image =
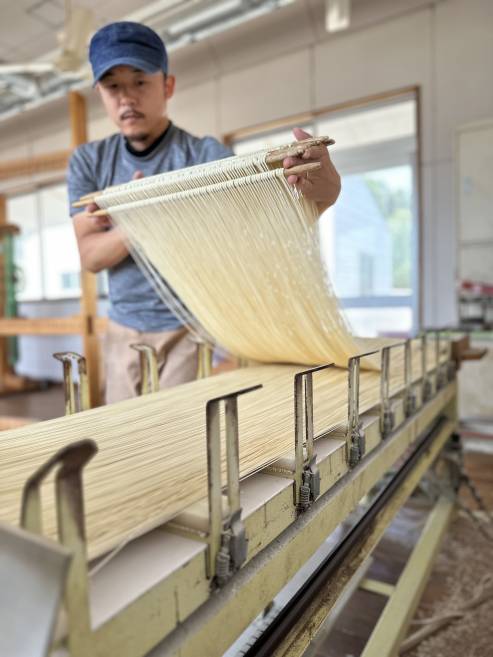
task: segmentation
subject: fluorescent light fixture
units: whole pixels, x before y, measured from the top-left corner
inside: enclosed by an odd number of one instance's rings
[[[43,62],[30,62],[32,63],[18,64],[0,64],[0,74],[16,75],[23,74],[41,74],[53,71],[54,67],[53,63]]]
[[[327,32],[335,32],[347,29],[350,24],[350,20],[351,0],[326,0],[326,28]]]
[[[228,15],[240,9],[242,5],[242,0],[227,0],[211,5],[202,11],[195,12],[189,16],[175,21],[170,25],[165,27],[165,31],[172,36],[178,35],[188,31],[190,31]]]

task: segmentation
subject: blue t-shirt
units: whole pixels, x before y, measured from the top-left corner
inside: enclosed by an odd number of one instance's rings
[[[67,180],[70,205],[85,194],[130,181],[136,171],[141,171],[145,177],[231,156],[231,151],[213,137],[198,138],[171,123],[164,136],[151,151],[136,155],[130,151],[122,134],[116,134],[102,140],[85,144],[76,149],[69,162]],[[129,256],[116,266],[108,270],[110,310],[109,317],[116,322],[139,331],[164,331],[175,330],[181,326],[181,322],[158,296],[153,286],[138,267],[132,257]],[[71,208],[71,215],[81,211]]]

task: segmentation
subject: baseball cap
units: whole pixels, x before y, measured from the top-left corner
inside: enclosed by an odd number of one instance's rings
[[[168,70],[168,59],[165,45],[157,33],[147,26],[134,22],[122,21],[108,24],[97,31],[92,38],[89,47],[89,59],[93,70],[94,84],[100,80],[102,76],[115,66],[126,65],[140,69],[147,73],[155,73],[161,70],[166,74]]]

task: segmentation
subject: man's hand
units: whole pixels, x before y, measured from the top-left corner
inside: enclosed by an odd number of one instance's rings
[[[300,176],[296,175],[288,176],[287,183],[294,185],[309,199],[316,203],[320,214],[336,202],[341,188],[340,176],[331,161],[327,147],[321,145],[309,147],[301,157],[286,157],[282,163],[285,169],[310,162],[318,162],[322,165],[319,170]],[[314,137],[300,128],[294,128],[293,133],[298,141]]]
[[[110,215],[98,216],[93,216],[92,213],[99,209],[96,203],[90,203],[84,211],[74,216],[74,227],[79,250],[82,268],[96,273],[102,270],[119,264],[129,253],[120,230],[112,227]],[[141,171],[137,171],[133,176],[133,180],[144,177]]]
[[[92,212],[93,213],[101,209],[99,207],[96,203],[91,203],[84,209],[84,214],[88,215],[87,220],[88,218],[87,224],[93,223],[92,224],[95,231],[104,231],[108,229],[112,226],[110,217],[109,215],[99,216],[92,216]]]

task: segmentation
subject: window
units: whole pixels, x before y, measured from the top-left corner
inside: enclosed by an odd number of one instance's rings
[[[39,200],[41,223],[41,238],[43,262],[43,289],[45,298],[50,299],[69,297],[75,297],[80,295],[79,262],[79,255],[72,223],[68,213],[66,185],[57,185],[40,190],[37,195]]]
[[[16,266],[17,290],[17,300],[42,299],[41,260],[41,255],[39,222],[36,199],[35,195],[29,194],[9,199],[7,209],[8,222],[18,225],[21,231],[14,241],[14,261]]]
[[[405,335],[414,331],[418,324],[418,225],[416,209],[416,98],[412,95],[387,102],[329,114],[319,114],[304,128],[316,135],[328,135],[335,138],[337,144],[330,153],[342,177],[342,192],[336,204],[322,215],[319,221],[321,248],[335,291],[356,334],[370,336],[386,334]],[[243,140],[234,145],[236,152],[243,153],[263,147],[292,141],[292,131],[285,129]]]
[[[10,197],[7,202],[7,217],[9,222],[19,226],[21,232],[15,239],[14,256],[18,274],[17,293],[17,301],[37,301],[79,297],[81,293],[80,280],[80,260],[74,230],[69,213],[67,189],[64,183],[41,188],[27,194]],[[103,271],[98,276],[98,291],[100,296],[106,296],[108,292],[107,272]]]
[[[15,263],[19,273],[17,297],[19,301],[32,301],[44,299],[56,299],[80,296],[80,261],[72,221],[69,215],[66,186],[61,184],[38,189],[30,193],[9,198],[7,209],[8,222],[19,225],[20,232],[15,241]]]

